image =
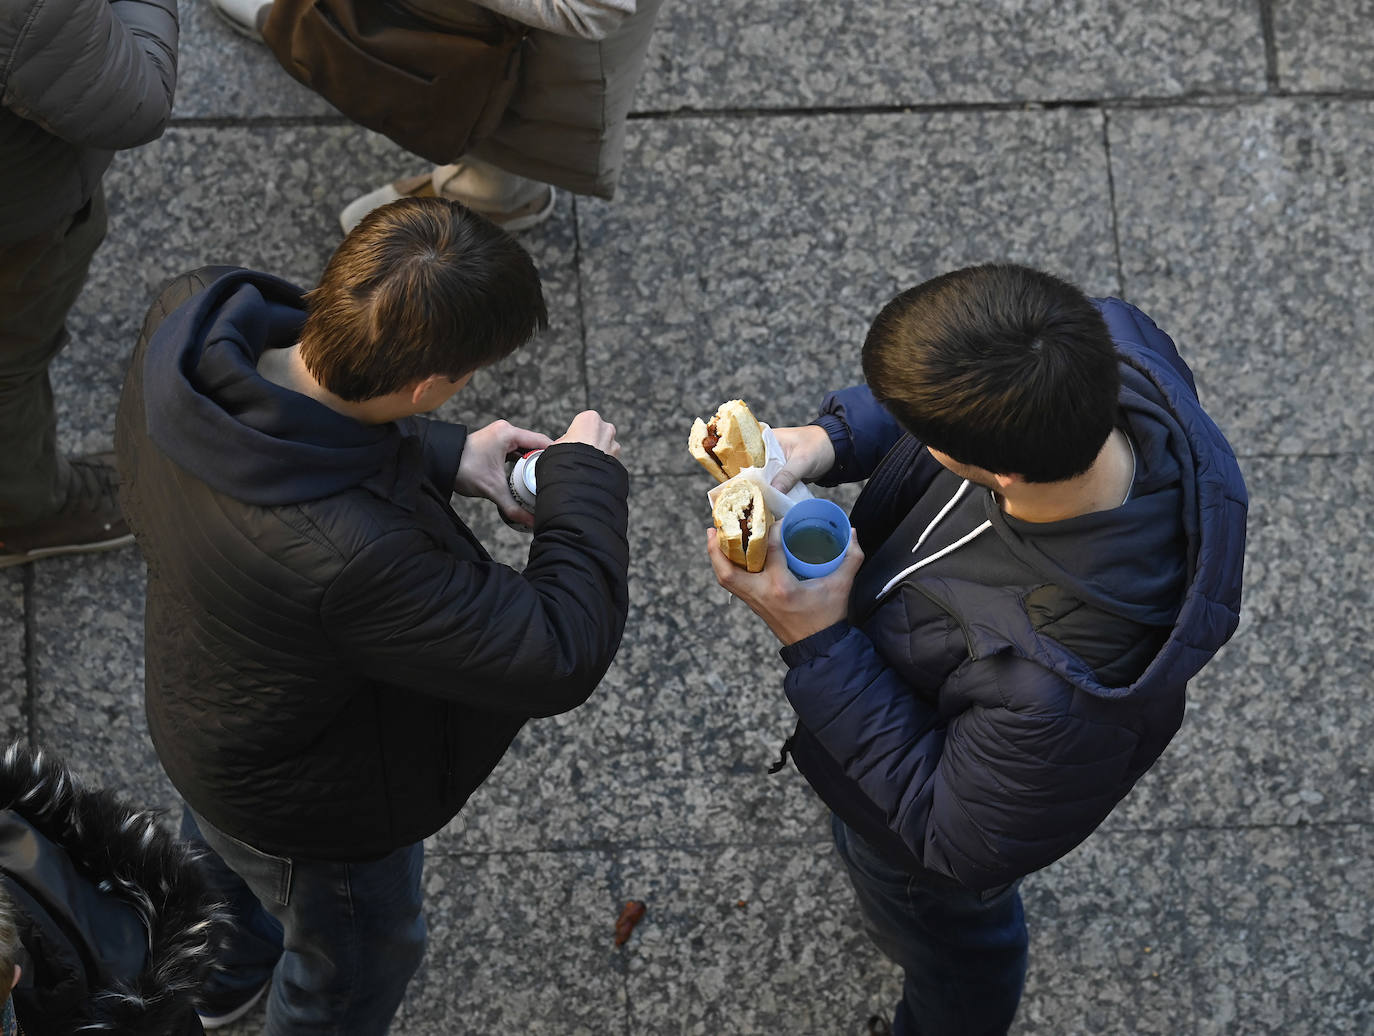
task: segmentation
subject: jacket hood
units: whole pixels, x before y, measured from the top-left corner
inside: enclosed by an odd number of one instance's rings
[[[312,399],[276,385],[259,375],[255,366],[264,349],[291,347],[297,340],[306,315],[301,289],[283,280],[250,270],[227,272],[164,319],[148,341],[143,376],[148,435],[171,460],[218,491],[245,503],[268,506],[298,503],[332,495],[386,472],[396,463],[402,432],[396,423],[368,425],[338,413]]]
[[[1167,640],[1137,681],[1126,687],[1104,687],[1082,663],[1058,662],[1053,666],[1079,686],[1101,697],[1118,697],[1145,692],[1160,684],[1181,685],[1194,676],[1236,630],[1239,618],[1248,497],[1232,448],[1201,406],[1191,374],[1168,337],[1135,307],[1116,299],[1097,300],[1121,358],[1121,405],[1136,454],[1137,478],[1131,499],[1120,508],[1056,524],[1053,531],[1024,535],[1032,527],[997,515],[993,524],[1014,552],[1086,602],[1133,621],[1171,628]]]
[[[1181,604],[1188,568],[1180,515],[1185,508],[1196,507],[1195,490],[1183,476],[1190,465],[1173,451],[1183,441],[1173,415],[1156,399],[1142,392],[1143,385],[1123,385],[1121,408],[1134,457],[1135,473],[1130,498],[1119,507],[1046,524],[1029,523],[1007,516],[988,496],[987,515],[993,528],[1014,555],[1083,602],[1134,622],[1157,626],[1172,625]],[[1139,381],[1132,367],[1123,372],[1126,382]]]
[[[0,760],[0,877],[14,902],[28,965],[14,994],[21,1022],[36,1031],[160,1036],[196,1030],[191,1006],[215,964],[216,950],[230,923],[199,872],[196,852],[161,828],[155,815],[126,808],[107,792],[87,790],[54,756],[12,745]]]

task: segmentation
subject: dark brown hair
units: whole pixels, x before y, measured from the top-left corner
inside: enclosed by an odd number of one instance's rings
[[[457,202],[435,198],[406,198],[372,211],[343,241],[330,260],[317,287],[305,295],[307,316],[300,340],[302,361],[315,379],[336,396],[355,402],[389,394],[434,375],[458,378],[509,355],[548,324],[539,276],[529,255],[509,234]]]
[[[895,297],[876,317],[863,346],[863,370],[876,398],[919,440],[955,460],[999,474],[1018,474],[1032,482],[1055,482],[1081,474],[1091,466],[1113,428],[1118,407],[1119,373],[1111,336],[1097,307],[1077,288],[1048,274],[1017,265],[995,264],[960,269],[928,281]]]

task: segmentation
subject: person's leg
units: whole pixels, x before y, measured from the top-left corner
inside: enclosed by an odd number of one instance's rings
[[[202,852],[200,866],[210,886],[225,904],[233,923],[229,938],[221,949],[217,968],[201,992],[201,1016],[223,1024],[249,1009],[272,976],[282,952],[282,931],[280,923],[268,913],[245,882],[207,842],[192,811],[184,806],[179,835]]]
[[[17,243],[0,245],[0,441],[6,445],[0,452],[0,527],[24,526],[53,514],[61,508],[67,496],[68,472],[56,449],[56,419],[47,366],[67,342],[66,317],[81,291],[91,259],[107,232],[104,193],[99,187],[87,205],[52,230]]]
[[[853,883],[867,933],[884,955],[904,969],[904,988],[894,1024],[894,1036],[996,1036],[1009,1030],[1021,997],[1026,972],[1028,939],[1017,883],[991,893],[927,885],[886,863],[837,817],[832,821],[837,850]]]
[[[283,927],[283,949],[269,992],[265,1033],[269,1036],[303,1036],[307,1034],[347,1034],[351,1036],[384,1036],[424,953],[426,930],[421,908],[422,843],[404,847],[378,860],[358,863],[294,859],[265,854],[219,831],[197,817],[205,841],[218,853]]]
[[[452,164],[436,167],[430,172],[400,179],[368,193],[349,204],[340,214],[340,227],[348,234],[371,210],[404,197],[441,197],[462,203],[510,232],[527,229],[545,220],[552,213],[555,203],[555,192],[549,185],[507,172],[492,164],[470,157],[465,157]]]

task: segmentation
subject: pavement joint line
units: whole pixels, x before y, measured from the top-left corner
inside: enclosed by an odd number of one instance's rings
[[[628,118],[633,121],[681,121],[717,118],[775,118],[1034,111],[1050,111],[1063,109],[1098,110],[1206,109],[1230,107],[1253,107],[1278,101],[1310,103],[1331,102],[1365,103],[1374,100],[1374,89],[1327,91],[1279,91],[1255,92],[1076,99],[1027,99],[1007,102],[987,101],[910,103],[905,104],[838,106],[679,108],[630,112]],[[353,121],[342,115],[300,115],[224,116],[173,116],[168,126],[178,129],[282,128],[298,127],[359,128]]]
[[[574,299],[579,341],[578,370],[582,385],[584,410],[593,409],[588,359],[589,349],[589,336],[586,316],[583,268],[583,251],[578,196],[570,193],[573,230],[573,276],[575,288]]]
[[[26,563],[23,567],[22,582],[24,631],[23,636],[23,658],[25,689],[21,713],[24,720],[25,734],[30,748],[37,744],[36,698],[38,685],[36,596],[35,565]]]
[[[1103,109],[1102,114],[1102,134],[1107,180],[1107,185],[1112,236],[1117,273],[1118,298],[1127,299],[1125,283],[1125,268],[1122,255],[1120,225],[1110,139],[1111,135],[1110,119],[1111,111]]]
[[[1264,47],[1266,70],[1266,79],[1270,93],[1278,93],[1281,88],[1278,66],[1278,48],[1273,5],[1273,0],[1258,0],[1261,31]]]
[[[469,850],[434,847],[425,849],[429,856],[457,858],[466,857],[473,858],[526,857],[545,855],[598,854],[615,856],[623,853],[679,852],[690,853],[736,849],[787,850],[830,847],[833,841],[828,837],[762,842],[754,840],[678,843],[634,843],[626,842],[532,848]],[[1352,829],[1374,829],[1374,820],[1355,820],[1301,821],[1289,823],[1190,824],[1173,827],[1117,827],[1097,829],[1091,837],[1134,837],[1202,833],[1273,832],[1310,831],[1324,833]]]

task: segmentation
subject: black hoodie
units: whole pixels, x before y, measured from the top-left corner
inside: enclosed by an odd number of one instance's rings
[[[526,718],[566,711],[586,700],[615,656],[627,613],[627,474],[617,461],[586,445],[552,446],[541,459],[539,500],[528,565],[522,573],[494,563],[448,504],[465,432],[460,426],[414,418],[382,425],[364,425],[261,378],[255,366],[263,349],[293,344],[304,317],[300,290],[276,278],[239,269],[191,275],[169,287],[150,313],[122,397],[115,433],[127,513],[149,566],[146,630],[148,716],[158,757],[188,803],[218,828],[266,852],[317,858],[366,859],[421,839],[447,823],[499,760]]]

